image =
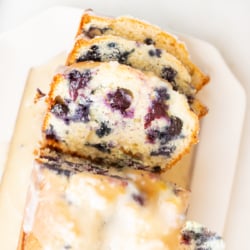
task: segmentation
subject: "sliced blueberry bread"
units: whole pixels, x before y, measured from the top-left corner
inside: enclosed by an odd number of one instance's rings
[[[190,109],[186,97],[173,90],[170,84],[151,73],[146,73],[116,62],[82,62],[67,67],[60,73],[55,76],[48,99],[49,107],[43,127],[43,132],[45,140],[45,145],[52,146],[64,152],[78,155],[96,161],[101,161],[121,167],[131,165],[135,168],[159,171],[173,165],[184,153],[188,152],[192,144],[196,143],[199,126],[199,119]]]
[[[87,38],[91,39],[97,36],[108,35],[108,34],[122,37],[140,42],[144,42],[146,44],[154,44],[156,48],[164,50],[171,54],[181,61],[191,75],[192,80],[191,82],[193,86],[197,91],[202,88],[202,86],[208,82],[209,78],[201,72],[201,71],[197,66],[193,64],[191,60],[188,52],[184,44],[178,40],[172,35],[167,33],[158,27],[152,25],[146,22],[131,17],[121,16],[123,17],[112,18],[97,16],[90,12],[87,12],[83,14],[77,35],[83,35]]]
[[[109,35],[103,35],[103,36],[94,38],[90,40],[82,39],[77,40],[73,49],[68,57],[67,66],[77,62],[88,61],[90,60],[103,62],[108,61],[117,61],[120,63],[125,64],[144,71],[149,71],[154,73],[158,76],[170,82],[174,89],[186,95],[190,103],[192,110],[195,111],[198,116],[201,117],[207,113],[207,108],[204,106],[194,97],[196,92],[191,83],[191,77],[186,69],[178,59],[164,50],[158,49],[152,44],[149,45],[135,41],[129,40],[121,37]]]
[[[189,192],[171,183],[163,181],[160,176],[144,171],[124,169],[121,175],[113,175],[90,172],[86,170],[91,163],[81,161],[81,171],[73,170],[69,161],[61,162],[68,171],[62,171],[57,160],[41,158],[34,166],[32,181],[30,186],[22,229],[23,233],[20,245],[20,250],[43,250],[47,249],[60,250],[81,250],[85,249],[94,250],[138,250],[142,249],[153,250],[177,249],[179,242],[179,234],[184,223],[189,199]]]

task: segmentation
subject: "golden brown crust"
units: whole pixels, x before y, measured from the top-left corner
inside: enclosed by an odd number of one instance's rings
[[[18,249],[16,250],[42,250],[42,248],[37,238],[31,233],[27,234],[23,232],[21,234],[21,239],[19,243]]]
[[[118,36],[125,37],[129,39],[144,42],[145,38],[148,36],[154,39],[155,45],[157,47],[165,50],[172,54],[182,62],[192,77],[192,83],[194,87],[197,91],[201,89],[209,80],[209,77],[202,73],[200,69],[190,60],[189,54],[184,44],[180,42],[175,38],[171,35],[163,31],[159,28],[148,23],[129,17],[119,17],[114,19],[92,15],[88,13],[84,13],[81,20],[77,34],[77,36],[82,35],[85,28],[89,23],[93,22],[103,23],[101,24],[109,29],[105,34],[113,34]]]

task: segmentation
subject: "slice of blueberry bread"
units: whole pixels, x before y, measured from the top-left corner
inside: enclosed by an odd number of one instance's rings
[[[149,45],[135,41],[129,40],[121,37],[109,35],[103,35],[103,36],[94,38],[90,40],[82,39],[77,40],[73,49],[68,57],[67,66],[77,62],[88,61],[88,60],[103,62],[108,61],[117,61],[120,63],[125,64],[144,71],[149,71],[154,73],[158,76],[170,82],[174,90],[177,90],[181,93],[185,94],[190,102],[192,110],[196,112],[199,117],[201,117],[207,113],[207,108],[205,107],[194,97],[196,92],[191,83],[191,77],[186,69],[178,59],[164,50],[158,49],[152,44]]]
[[[204,226],[196,222],[191,221],[187,221],[183,227],[181,232],[180,243],[180,247],[177,249],[184,250],[223,250],[225,249],[225,245],[223,240],[222,237],[217,234],[217,233],[213,232]]]
[[[190,59],[189,53],[187,50],[185,45],[172,35],[164,31],[158,27],[137,19],[131,17],[123,16],[115,18],[112,18],[94,15],[92,12],[88,11],[83,14],[79,27],[77,35],[83,35],[88,38],[91,39],[97,36],[107,35],[108,34],[123,37],[128,39],[146,43],[147,44],[154,44],[156,48],[165,50],[174,56],[181,61],[186,68],[190,74],[192,78],[191,82],[193,86],[197,91],[202,88],[202,86],[208,82],[209,78],[201,72],[201,71]]]
[[[186,97],[173,90],[170,84],[151,73],[146,73],[116,62],[82,62],[67,67],[60,73],[55,76],[51,88],[48,99],[49,107],[43,126],[43,130],[45,145],[52,146],[65,152],[91,159],[95,161],[100,161],[122,167],[130,165],[136,168],[159,171],[173,165],[184,153],[188,152],[192,144],[196,143],[199,126],[199,119],[190,109]]]
[[[56,160],[54,166],[52,158],[48,161],[44,158],[35,163],[28,195],[22,229],[23,232],[19,250],[43,250],[47,249],[60,250],[81,250],[85,249],[98,250],[121,250],[125,249],[136,250],[144,249],[153,250],[177,249],[179,242],[179,236],[185,220],[189,199],[189,192],[171,183],[163,181],[160,176],[144,171],[124,169],[122,175],[111,175],[82,171],[62,171]],[[87,168],[83,165],[90,165],[82,160],[82,169]],[[67,168],[71,170],[71,163]],[[67,166],[69,162],[62,163]]]

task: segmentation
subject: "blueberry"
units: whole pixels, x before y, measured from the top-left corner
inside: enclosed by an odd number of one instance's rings
[[[159,58],[161,57],[162,51],[160,49],[156,49],[154,50],[150,49],[148,52],[151,57],[155,56]]]
[[[146,38],[144,41],[144,43],[148,45],[152,45],[155,44],[154,40],[151,38]]]
[[[171,67],[165,67],[167,66],[163,67],[163,68],[161,72],[161,77],[166,80],[170,82],[174,82],[176,75],[177,75],[177,71],[175,70]]]
[[[160,173],[161,171],[161,167],[159,166],[154,166],[153,168],[153,172],[156,173]]]
[[[155,54],[154,49],[153,51],[151,48],[148,52],[148,53],[152,58]]]
[[[132,194],[132,196],[133,200],[134,200],[141,206],[143,206],[145,204],[145,200],[143,196],[140,194],[134,194],[136,193]]]
[[[96,45],[92,45],[89,49],[86,54],[82,55],[78,58],[77,59],[76,61],[79,62],[89,61],[90,60],[100,62],[102,61],[102,57],[98,46]]]
[[[91,27],[90,27],[88,31],[85,31],[85,35],[90,38],[92,39],[93,38],[96,36],[99,36],[103,34],[108,30],[110,29],[108,28],[104,27],[106,28]]]
[[[148,112],[144,118],[145,120],[144,126],[145,128],[149,127],[152,121],[156,119],[164,118],[168,119],[169,117],[167,113],[168,106],[166,105],[164,101],[160,100],[153,100],[151,106],[148,110]]]
[[[155,54],[159,59],[161,57],[162,51],[163,50],[157,49],[155,50]]]
[[[181,132],[183,125],[183,123],[181,119],[177,117],[173,116],[171,116],[170,121],[170,126],[166,128],[168,134],[173,137],[179,135]]]
[[[96,130],[96,135],[97,133],[98,137],[102,138],[103,137],[110,134],[111,130],[111,128],[109,128],[105,122],[101,122],[101,126]]]
[[[121,113],[126,115],[126,110],[130,107],[132,100],[132,95],[130,91],[126,89],[122,88],[116,88],[118,89],[114,92],[110,93],[107,94],[107,100],[112,109],[119,110]]]
[[[85,123],[90,121],[90,102],[85,103],[87,104],[78,104],[78,105],[73,116],[73,117],[70,118],[70,120],[77,122],[81,121]]]
[[[129,55],[134,52],[134,49],[130,51],[126,51],[122,53],[120,51],[118,58],[117,59],[119,63],[124,64],[129,64],[127,63]]]
[[[111,151],[110,146],[106,143],[100,143],[92,144],[88,143],[84,145],[88,146],[93,147],[100,151],[104,153],[111,153]]]
[[[67,105],[63,103],[56,103],[52,106],[51,110],[51,114],[52,112],[56,117],[61,119],[66,120],[69,112],[69,109]]]
[[[170,98],[169,94],[167,93],[167,89],[164,87],[160,87],[162,88],[156,88],[155,91],[157,95],[157,99],[160,100],[164,101],[165,100],[169,100]]]
[[[58,143],[59,139],[59,138],[56,133],[54,129],[53,125],[50,124],[48,129],[45,130],[45,135],[46,139],[51,140],[57,141]]]
[[[155,143],[156,140],[159,139],[160,133],[160,131],[155,129],[151,129],[147,131],[147,139],[149,143]]]
[[[183,126],[183,122],[180,119],[180,118],[173,116],[171,116],[170,119],[170,125],[165,127],[164,127],[163,131],[162,131],[155,129],[149,129],[146,133],[147,135],[147,139],[149,143],[155,143],[156,140],[159,140],[161,145],[165,145],[164,144],[177,137],[176,136],[180,135]]]
[[[110,48],[115,48],[116,47],[116,43],[115,42],[111,42],[106,45]]]
[[[173,153],[176,148],[175,146],[161,146],[157,151],[153,151],[151,152],[151,156],[157,156],[161,155],[163,156],[170,157],[172,153]]]
[[[84,88],[92,78],[92,75],[90,70],[88,69],[81,73],[81,72],[77,70],[73,70],[68,74],[69,84],[69,93],[71,97],[73,100],[74,101],[77,99],[78,95],[78,90]]]

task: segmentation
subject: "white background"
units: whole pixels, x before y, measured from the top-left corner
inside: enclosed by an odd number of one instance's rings
[[[13,29],[31,17],[35,16],[43,10],[56,5],[63,5],[86,8],[93,8],[96,12],[108,15],[113,15],[128,14],[148,21],[163,27],[167,27],[171,30],[188,34],[207,41],[218,48],[231,70],[242,84],[247,94],[247,109],[244,127],[242,137],[241,147],[236,175],[233,192],[225,235],[227,239],[227,250],[249,250],[248,242],[250,223],[250,216],[246,217],[241,215],[250,214],[250,171],[250,79],[250,1],[246,0],[240,0],[236,1],[232,0],[216,0],[175,0],[171,1],[165,0],[136,0],[123,0],[119,1],[115,0],[91,0],[93,1],[76,0],[0,0],[0,33]],[[233,227],[234,235],[230,234]],[[232,95],[232,102],[236,101]],[[230,217],[232,213],[237,216]],[[234,121],[234,117],[232,117],[232,124]],[[225,112],[230,112],[230,110],[225,110]],[[223,93],[221,95],[223,99]]]

